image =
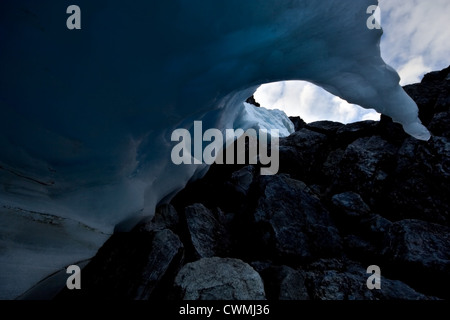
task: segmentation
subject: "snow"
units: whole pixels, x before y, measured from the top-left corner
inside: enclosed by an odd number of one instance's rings
[[[385,113],[403,125],[408,133],[420,139],[429,139],[429,133],[417,119],[417,107],[400,87],[398,74],[381,60],[379,44],[381,30],[368,30],[366,8],[376,2],[371,0],[315,1],[311,0],[217,1],[141,1],[128,6],[119,0],[87,2],[78,0],[81,11],[81,30],[68,30],[65,23],[67,18],[65,2],[11,0],[0,2],[0,195],[2,246],[0,252],[1,298],[13,298],[41,279],[44,273],[60,270],[66,263],[93,255],[106,237],[98,236],[111,233],[114,229],[127,229],[144,216],[151,216],[158,203],[171,197],[191,180],[201,176],[207,169],[206,165],[176,166],[170,161],[172,132],[178,128],[192,129],[193,121],[202,120],[204,129],[248,128],[257,126],[288,133],[293,129],[282,112],[254,111],[242,103],[262,84],[284,80],[307,80],[350,102]],[[17,211],[35,215],[44,214],[91,227],[79,234],[77,224],[68,232],[59,232],[60,228],[43,228],[31,218],[25,225]],[[53,235],[41,245],[27,240],[40,238],[45,232]],[[9,260],[17,253],[18,257],[12,265]],[[73,245],[74,253],[66,249]],[[80,244],[84,238],[92,239]],[[21,244],[27,242],[26,251]]]
[[[256,107],[245,102],[242,109],[242,113],[239,116],[239,123],[235,123],[237,127],[247,127],[255,129],[257,131],[263,130],[267,130],[269,133],[271,129],[279,129],[279,137],[286,137],[295,132],[294,125],[284,112],[280,110],[269,110],[265,108],[261,107]]]

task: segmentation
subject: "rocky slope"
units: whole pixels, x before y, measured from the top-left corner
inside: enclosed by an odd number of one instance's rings
[[[300,119],[292,119],[297,128],[295,133],[280,141],[280,173],[274,176],[259,176],[258,166],[214,165],[203,179],[192,183],[177,195],[171,203],[159,207],[154,218],[140,223],[132,232],[114,234],[82,271],[83,289],[76,291],[63,290],[56,298],[135,299],[259,299],[307,300],[446,299],[450,297],[446,284],[450,283],[450,80],[449,69],[428,74],[421,83],[404,87],[419,105],[421,118],[434,135],[429,142],[423,142],[407,136],[400,127],[384,116],[380,122],[368,121],[346,125],[325,121],[307,124]],[[365,272],[370,264],[381,267],[381,290],[368,290],[366,283],[369,275]]]

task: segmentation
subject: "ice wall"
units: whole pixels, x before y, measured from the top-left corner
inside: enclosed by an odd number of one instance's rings
[[[142,1],[125,2],[121,0],[75,1],[81,9],[81,30],[68,30],[66,9],[73,1],[45,1],[3,0],[0,4],[0,210],[15,208],[78,221],[102,232],[111,232],[116,225],[126,220],[133,221],[144,215],[151,215],[157,203],[178,191],[194,176],[205,172],[205,166],[175,166],[170,162],[171,134],[175,128],[191,128],[195,120],[204,120],[204,128],[262,127],[289,130],[278,116],[251,118],[248,112],[242,112],[244,102],[260,84],[283,80],[308,80],[351,102],[387,114],[404,125],[406,131],[420,139],[428,139],[429,134],[417,118],[417,107],[400,87],[397,73],[385,64],[380,56],[379,41],[382,31],[367,29],[367,8],[378,2],[373,0],[332,0],[324,1],[302,0],[206,1],[202,0]],[[14,215],[1,215],[0,224],[7,225]],[[21,243],[18,235],[14,241]]]

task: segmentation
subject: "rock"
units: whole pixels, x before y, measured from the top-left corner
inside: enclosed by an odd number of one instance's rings
[[[176,231],[179,225],[179,218],[178,214],[176,210],[172,205],[168,204],[164,204],[156,208],[155,214],[153,218],[147,218],[142,221],[134,228],[134,231],[143,232],[148,232],[160,230],[169,229],[173,231]]]
[[[279,173],[285,173],[287,172],[295,178],[307,181],[312,180],[321,174],[320,169],[316,164],[323,162],[323,158],[325,158],[326,146],[328,139],[326,135],[306,129],[301,129],[288,137],[280,140],[279,154],[280,158],[280,166]]]
[[[185,214],[189,235],[197,258],[202,258],[219,256],[226,252],[228,246],[226,242],[227,237],[224,229],[211,211],[201,204],[194,204],[194,205],[186,207]]]
[[[341,239],[336,228],[331,220],[328,212],[317,198],[310,194],[306,185],[302,182],[295,180],[283,175],[261,177],[259,185],[260,189],[260,194],[254,215],[257,224],[261,231],[264,247],[273,249],[273,255],[287,258],[304,260],[319,255],[332,255],[339,254],[341,250]]]
[[[177,236],[171,231],[167,229],[162,231],[146,232],[134,232],[115,234],[108,240],[82,272],[82,290],[63,290],[57,298],[62,299],[97,299],[107,300],[111,299],[138,300],[147,300],[151,298],[163,298],[166,291],[181,266],[183,255],[183,245]]]
[[[306,282],[312,299],[315,300],[427,300],[432,298],[417,292],[406,284],[395,280],[391,280],[381,276],[381,290],[369,290],[366,283],[370,275],[366,273],[366,269],[354,262],[350,261],[345,262],[320,260],[309,267],[314,270],[306,272]]]
[[[332,203],[339,209],[349,217],[360,218],[370,213],[370,209],[366,203],[363,200],[359,194],[352,192],[346,192],[344,193],[338,194],[332,197]]]
[[[385,218],[379,215],[373,214],[368,217],[361,220],[360,225],[363,229],[363,233],[367,234],[367,232],[376,236],[380,239],[382,238],[392,225],[392,222]]]
[[[182,299],[187,300],[265,300],[265,293],[263,283],[259,274],[249,265],[238,259],[220,258],[214,257],[212,258],[205,258],[195,262],[185,265],[177,275],[175,281],[175,288],[180,292]]]
[[[403,220],[393,224],[390,228],[386,236],[386,247],[384,253],[392,263],[394,267],[402,271],[405,279],[414,284],[435,295],[443,295],[449,297],[448,289],[445,284],[450,283],[450,228],[442,225],[416,220]]]
[[[450,66],[440,71],[434,71],[429,73],[425,75],[422,81],[422,84],[426,83],[441,82],[447,80],[449,80],[448,77],[450,74]]]
[[[268,260],[264,260],[266,261],[254,261],[249,264],[255,269],[256,273],[257,271],[261,275],[264,271],[265,270],[272,267],[274,263]]]
[[[449,99],[450,83],[447,79],[450,67],[449,67],[441,71],[432,73],[425,75],[421,83],[405,86],[404,89],[418,105],[419,109],[419,115],[423,123],[426,125],[430,122],[433,117],[433,115],[440,112],[449,111],[450,103]]]
[[[269,300],[309,300],[309,296],[305,284],[305,277],[304,273],[293,269],[287,266],[283,266],[279,267],[271,267],[264,270],[261,274],[264,280],[266,295]]]
[[[169,284],[163,282],[165,276],[172,277],[180,269],[183,255],[183,245],[177,235],[167,229],[155,233],[152,243],[151,252],[146,262],[142,276],[142,281],[137,289],[137,294],[135,299],[144,300],[148,300],[157,288],[162,291],[166,290],[162,287],[158,288],[161,282],[164,286]]]
[[[450,138],[450,111],[445,111],[447,112],[442,112],[435,114],[430,123],[428,127],[429,129],[434,135],[443,137]]]
[[[314,149],[316,152],[323,143],[327,141],[327,136],[321,133],[315,132],[304,128],[299,131],[295,132],[289,136],[280,141],[280,145],[297,147],[297,148],[305,150],[312,153]]]
[[[394,220],[413,219],[417,219],[449,225],[450,204],[448,200],[448,195],[450,192],[450,144],[448,139],[443,137],[432,137],[428,143],[423,143],[411,138],[405,140],[398,153],[395,171],[391,175],[391,183],[386,185],[384,203],[391,214],[390,219]]]
[[[359,138],[376,135],[377,131],[378,122],[374,121],[362,121],[348,124],[342,127],[337,130],[335,139],[342,144],[347,144]]]
[[[378,136],[357,139],[346,148],[339,163],[335,172],[335,176],[331,177],[333,182],[333,189],[338,192],[347,191],[352,191],[361,195],[372,209],[376,209],[372,207],[373,203],[379,203],[377,200],[381,198],[387,185],[389,185],[388,175],[393,169],[397,152],[397,148]],[[342,190],[344,186],[347,190]]]
[[[337,150],[330,151],[325,161],[324,162],[322,169],[323,174],[329,178],[329,180],[334,181],[336,176],[340,173],[339,172],[340,164],[344,156],[345,152],[345,150],[341,149],[335,149]]]
[[[172,230],[176,230],[178,226],[179,222],[179,216],[176,210],[173,206],[169,204],[165,204],[158,207],[157,207],[154,219],[155,224],[165,226],[165,228]]]
[[[345,237],[344,236],[344,241],[346,252],[350,258],[354,259],[358,259],[358,261],[371,261],[376,258],[380,262],[380,249],[375,244],[371,242],[366,240],[367,239],[351,234]]]
[[[254,166],[247,166],[233,173],[231,177],[231,182],[233,186],[235,191],[243,196],[247,196],[250,189],[251,184],[253,183],[255,172],[256,171]]]
[[[403,282],[396,280],[387,279],[383,277],[381,279],[382,285],[382,289],[379,291],[373,291],[372,294],[376,300],[388,300],[392,301],[397,300],[440,300],[433,296],[428,296],[418,292]]]
[[[410,137],[404,130],[402,126],[398,123],[393,122],[392,118],[384,115],[381,115],[379,124],[377,128],[382,139],[398,147],[402,144],[404,140]]]
[[[344,239],[346,252],[350,257],[359,261],[372,261],[373,259],[377,259],[377,261],[384,261],[381,254],[385,244],[385,234],[392,224],[390,221],[379,215],[372,214],[359,220],[355,223],[353,223],[352,228],[348,228],[348,234]],[[341,232],[346,229],[344,225],[339,228]]]
[[[336,122],[328,121],[316,121],[318,122],[313,122],[306,125],[306,128],[309,130],[327,135],[328,136],[335,135],[337,131],[345,126],[344,124]]]
[[[289,117],[289,118],[292,122],[294,125],[294,129],[295,131],[299,131],[300,130],[306,126],[306,123],[299,117]]]
[[[256,107],[261,107],[261,106],[256,100],[253,94],[252,96],[247,99],[246,102],[247,103],[252,105]]]
[[[352,168],[351,173],[357,178],[362,180],[377,179],[382,179],[386,176],[386,172],[382,172],[383,166],[392,160],[397,151],[397,149],[378,136],[371,137],[358,139],[347,147],[344,155],[343,162],[351,163]]]

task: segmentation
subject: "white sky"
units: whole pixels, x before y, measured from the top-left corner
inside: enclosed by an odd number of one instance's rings
[[[381,43],[382,58],[401,75],[401,85],[420,82],[424,74],[447,67],[450,63],[450,0],[379,0],[381,11],[381,22],[384,32]],[[329,120],[347,123],[363,120],[379,120],[379,115],[374,111],[351,105],[339,98],[332,95],[310,83],[294,81],[263,85],[255,94],[256,99],[263,107],[283,110],[290,116],[300,116],[307,122],[322,120]]]

